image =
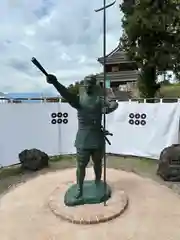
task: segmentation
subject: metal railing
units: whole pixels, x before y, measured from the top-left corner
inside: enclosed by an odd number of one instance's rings
[[[134,98],[127,100],[130,102],[148,103],[171,103],[180,102],[180,98],[145,98],[147,99],[143,98]]]
[[[62,100],[62,98],[60,97],[44,97],[40,98],[0,98],[0,103],[23,103],[23,101],[28,101],[30,102],[29,103],[34,101],[47,102],[61,102]],[[167,103],[180,102],[180,98],[130,98],[127,100],[123,100],[119,98],[110,98],[113,100],[117,100],[118,102],[122,102],[127,101],[131,103],[132,102],[146,103],[150,102],[157,103]]]
[[[0,103],[23,103],[23,101],[26,101],[27,103],[29,102],[30,104],[31,100],[33,103],[33,101],[46,102],[61,102],[61,99],[63,98],[59,97],[48,97],[32,98],[6,98],[2,97],[4,98],[0,98]]]

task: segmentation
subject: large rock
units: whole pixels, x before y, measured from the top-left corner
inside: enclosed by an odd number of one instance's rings
[[[180,181],[180,144],[175,144],[166,148],[161,152],[158,166],[157,173],[159,175],[166,181]]]
[[[49,157],[47,154],[37,149],[32,149],[28,150],[26,149],[19,154],[19,158],[21,163],[22,168],[27,170],[36,171],[46,167],[48,167]]]

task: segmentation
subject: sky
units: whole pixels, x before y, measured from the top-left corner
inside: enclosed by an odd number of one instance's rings
[[[94,10],[99,8],[104,4],[102,0],[44,0],[0,0],[0,71],[1,75],[0,82],[0,92],[55,92],[54,88],[46,82],[44,75],[31,63],[31,58],[36,57],[48,72],[56,75],[59,81],[66,86],[76,81],[82,80],[87,75],[100,72],[103,67],[97,62],[97,58],[102,56],[103,52],[103,21],[103,12],[96,13]],[[122,14],[119,8],[119,0],[115,5],[107,11],[107,53],[113,50],[117,45],[122,32],[121,23]],[[107,4],[113,1],[107,0]]]

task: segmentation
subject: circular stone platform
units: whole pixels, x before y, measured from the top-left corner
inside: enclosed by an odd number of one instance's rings
[[[121,239],[126,240],[180,240],[180,196],[176,194],[170,189],[155,182],[149,179],[143,178],[133,173],[126,172],[112,169],[107,169],[107,176],[108,182],[112,189],[112,193],[115,194],[114,190],[119,191],[123,191],[128,195],[129,201],[129,206],[121,216],[113,220],[102,224],[90,225],[82,225],[72,224],[62,220],[53,214],[49,207],[49,199],[53,191],[62,185],[68,187],[75,183],[75,169],[67,169],[67,170],[52,172],[37,177],[11,190],[6,194],[0,198],[0,239],[5,240],[57,240],[61,239],[72,240],[87,239],[85,240],[95,239],[108,240],[110,239],[117,240]],[[93,169],[89,168],[87,171],[86,179],[94,179]],[[87,206],[86,212],[90,214],[90,210]]]
[[[94,204],[88,204],[71,207],[65,205],[64,202],[64,193],[66,192],[67,188],[67,184],[61,184],[60,186],[56,188],[54,192],[52,194],[49,200],[49,206],[53,213],[57,216],[64,220],[77,224],[95,224],[109,221],[113,219],[114,219],[122,214],[126,208],[128,204],[128,199],[126,194],[122,191],[117,189],[113,189],[113,192],[111,198],[106,202],[106,206],[104,206],[104,203]]]

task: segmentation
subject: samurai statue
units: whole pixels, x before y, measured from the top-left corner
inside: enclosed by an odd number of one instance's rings
[[[75,141],[75,145],[77,152],[77,165],[76,176],[78,189],[76,195],[77,200],[83,196],[83,185],[85,177],[86,172],[86,168],[89,162],[91,157],[94,166],[95,180],[95,184],[99,184],[101,180],[102,170],[102,161],[104,153],[105,147],[105,140],[107,140],[108,131],[102,128],[102,119],[103,113],[108,114],[112,112],[118,108],[118,103],[114,100],[104,99],[103,95],[103,91],[99,84],[97,83],[95,75],[85,79],[82,86],[79,91],[78,95],[71,93],[65,86],[58,82],[56,76],[49,74],[47,76],[47,82],[53,85],[60,94],[71,106],[77,110],[78,122],[78,129]]]

